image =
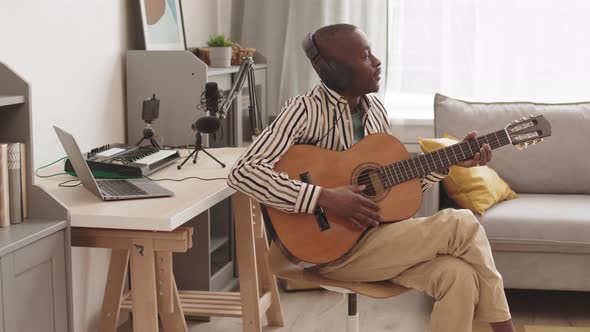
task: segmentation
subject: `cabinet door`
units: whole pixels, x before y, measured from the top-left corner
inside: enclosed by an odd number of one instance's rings
[[[4,325],[6,332],[20,332],[39,331],[63,332],[68,330],[67,319],[66,271],[65,260],[64,231],[59,231],[5,256],[1,258],[2,281],[2,302],[4,317]]]

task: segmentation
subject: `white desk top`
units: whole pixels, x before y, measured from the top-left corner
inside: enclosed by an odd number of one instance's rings
[[[104,202],[81,185],[73,188],[58,187],[59,183],[75,178],[68,175],[63,175],[50,178],[36,178],[35,182],[47,191],[67,208],[70,216],[70,226],[77,227],[170,231],[183,224],[192,218],[232,195],[235,191],[227,185],[226,180],[229,171],[246,148],[219,148],[206,150],[227,165],[223,168],[208,156],[200,151],[197,164],[193,164],[191,159],[179,170],[175,167],[183,161],[183,157],[175,163],[150,175],[152,179],[168,178],[179,179],[190,176],[197,176],[205,178],[212,178],[223,177],[223,180],[204,181],[196,179],[189,179],[180,182],[168,181],[157,182],[175,193],[174,197],[115,201]],[[51,174],[63,172],[63,163],[59,163],[51,167],[42,170],[41,174]],[[181,156],[188,156],[187,149],[181,149]]]

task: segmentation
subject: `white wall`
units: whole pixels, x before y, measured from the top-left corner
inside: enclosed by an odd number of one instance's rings
[[[0,0],[0,59],[24,77],[32,86],[32,102],[35,168],[44,165],[65,155],[51,126],[58,125],[74,134],[83,151],[106,143],[125,142],[125,104],[124,57],[126,49],[137,49],[140,31],[138,27],[139,17],[136,8],[137,0],[52,0],[18,0],[14,1]],[[97,331],[110,254],[110,250],[72,248],[74,327],[76,332]],[[231,11],[231,0],[183,0],[187,46],[202,46],[210,35],[219,33],[230,34]]]
[[[203,47],[211,35],[224,34],[225,36],[230,37],[231,28],[232,0],[182,0],[182,6],[187,47]]]
[[[128,19],[131,1],[109,0],[56,0],[52,1],[34,0],[20,0],[14,1],[0,0],[0,59],[24,77],[32,86],[32,103],[35,165],[38,167],[65,155],[51,126],[55,124],[73,133],[84,150],[109,142],[120,142],[124,140],[124,54],[130,43],[130,36],[134,37],[135,19]],[[103,294],[110,250],[72,248],[75,331],[95,331]]]

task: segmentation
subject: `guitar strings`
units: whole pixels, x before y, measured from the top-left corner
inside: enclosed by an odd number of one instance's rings
[[[395,165],[405,161],[413,160],[426,155],[422,155],[411,159],[404,160],[388,165],[382,167],[377,170],[379,173],[382,181],[387,180],[388,185],[390,186],[404,182],[414,178],[412,170],[407,171],[404,166],[403,170],[398,164],[398,167],[401,172],[395,171]],[[452,152],[456,155],[459,153],[463,154],[462,150],[457,150],[457,148],[461,149],[461,145],[465,143],[469,146],[472,154],[473,152],[470,143],[474,140],[478,145],[478,147],[481,147],[481,143],[476,140],[481,139],[479,140],[485,139],[487,143],[485,136],[491,135],[496,133],[493,133],[474,138],[467,141],[462,142],[449,146]],[[496,139],[499,145],[496,147],[492,147],[495,144],[490,144],[493,149],[498,148],[510,142],[507,136],[500,139]],[[369,186],[372,182],[367,175],[366,180],[360,181],[356,184],[361,185],[365,185]],[[427,167],[431,166],[430,162],[426,161]],[[389,172],[387,171],[393,167],[393,172]],[[398,182],[395,178],[399,178],[403,180]],[[433,158],[435,168],[436,167],[436,163]],[[421,162],[419,161],[422,168],[424,168]],[[409,174],[412,177],[408,178]],[[413,166],[417,169],[417,167]]]
[[[413,171],[412,173],[411,165],[409,165],[411,171],[407,171],[406,168],[398,165],[398,167],[400,170],[399,172],[395,170],[395,165],[396,165],[404,161],[410,161],[408,160],[404,160],[399,162],[379,168],[379,172],[381,176],[382,180],[382,181],[386,179],[392,185],[404,182],[415,177]],[[498,142],[499,143],[498,147],[500,147],[510,142],[508,140],[504,138],[503,139],[499,139]],[[470,144],[472,140],[470,140],[451,146],[453,151],[455,151],[460,144],[466,143]],[[369,181],[361,181],[357,183],[359,184],[363,184],[367,185],[371,183],[370,179],[367,180]],[[476,141],[477,144],[478,142],[478,147],[481,146],[477,140],[477,139],[481,139],[485,137],[482,136],[477,138],[471,139]],[[397,181],[393,178],[400,178],[403,180],[401,181]],[[426,161],[428,166],[432,165],[431,164],[430,162]],[[393,166],[393,172],[387,172],[392,168]],[[411,175],[411,177],[407,179],[408,175]],[[434,162],[434,166],[436,167],[436,162]],[[416,165],[413,166],[417,169]],[[402,178],[406,176],[406,179]],[[460,152],[458,150],[455,152]],[[431,154],[431,158],[433,158],[432,156]],[[439,157],[440,159],[440,154]],[[442,158],[441,161],[442,163]],[[390,180],[391,177],[391,182]],[[415,164],[415,160],[414,163]]]

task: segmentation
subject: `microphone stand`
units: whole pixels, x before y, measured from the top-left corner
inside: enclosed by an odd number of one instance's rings
[[[236,76],[237,78],[228,95],[219,109],[218,114],[221,119],[225,119],[233,101],[238,96],[247,78],[250,104],[248,108],[250,119],[250,123],[254,136],[257,136],[260,132],[259,125],[262,123],[256,95],[254,70],[253,69],[254,62],[252,57],[244,57],[241,65]],[[196,164],[197,160],[198,152],[202,151],[213,159],[224,168],[225,165],[205,150],[202,145],[202,133],[197,130],[195,148],[176,169],[180,170],[185,163],[190,159],[193,158],[193,164]]]
[[[250,125],[254,136],[259,135],[261,131],[260,126],[262,125],[262,121],[259,108],[257,101],[255,78],[253,66],[255,65],[252,57],[248,56],[243,58],[243,61],[236,75],[236,81],[229,92],[227,97],[221,106],[219,113],[221,118],[224,120],[233,101],[238,95],[247,79],[248,83],[249,103],[248,109],[250,121]]]
[[[197,131],[196,134],[196,138],[195,147],[193,151],[189,154],[181,164],[176,167],[179,171],[185,163],[190,159],[193,158],[193,164],[196,164],[199,151],[201,151],[206,154],[218,163],[225,169],[226,165],[217,159],[203,148],[202,143],[202,136],[201,132]]]

